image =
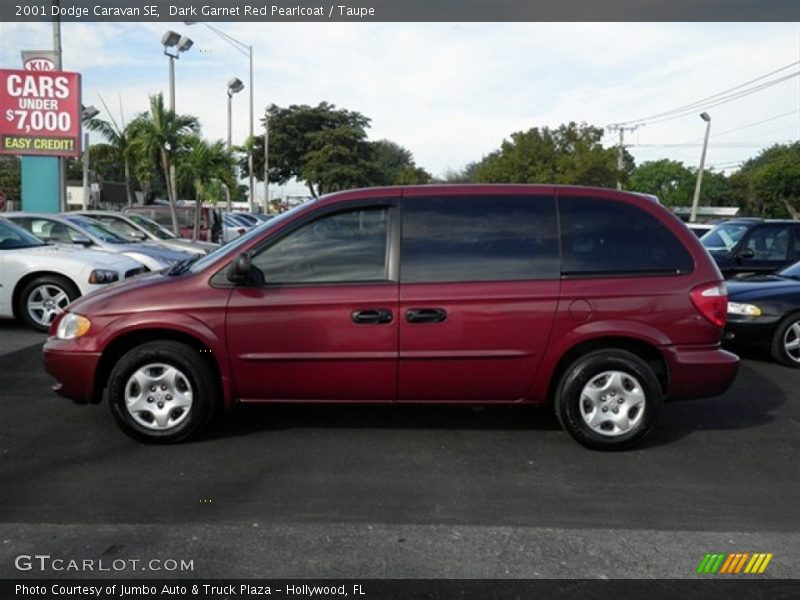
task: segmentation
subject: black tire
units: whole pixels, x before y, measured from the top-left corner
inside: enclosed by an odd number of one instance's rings
[[[172,443],[186,440],[200,433],[209,425],[216,413],[220,398],[219,385],[211,367],[196,349],[179,342],[163,340],[143,344],[128,351],[116,364],[109,377],[108,386],[110,410],[118,426],[130,437],[145,443]],[[171,399],[158,388],[153,394],[151,403],[144,407],[154,412],[141,411],[137,412],[139,420],[127,409],[126,396],[129,381],[135,373],[145,366],[159,364],[174,368],[188,385],[191,392],[191,405],[183,416],[183,409],[173,409],[168,418],[172,419],[175,412],[181,420],[172,426],[167,423],[162,429],[154,429],[156,412],[164,412],[159,408],[163,403],[169,411]],[[149,427],[139,422],[149,415],[152,419]],[[139,385],[133,384],[131,391],[135,391]]]
[[[785,346],[785,338],[787,335],[794,340],[800,340],[800,313],[794,313],[784,318],[778,325],[775,330],[771,343],[771,355],[775,361],[785,366],[793,368],[800,368],[800,359],[793,358]]]
[[[55,275],[43,275],[28,282],[22,289],[18,297],[16,309],[19,318],[29,327],[42,332],[47,332],[55,314],[45,324],[41,321],[47,318],[44,311],[31,313],[28,306],[29,299],[39,290],[45,286],[51,289],[56,289],[65,294],[70,303],[80,296],[80,290],[66,277]],[[61,313],[66,304],[58,308]]]
[[[631,448],[647,436],[655,425],[661,410],[664,398],[659,382],[650,366],[635,354],[624,350],[606,349],[591,352],[576,359],[563,374],[556,391],[554,406],[557,418],[564,429],[576,440],[587,448],[601,450],[621,450]],[[588,399],[582,398],[584,388],[593,381],[602,381],[599,376],[608,372],[620,372],[620,381],[644,396],[643,408],[630,407],[626,414],[634,424],[625,432],[615,432],[612,420],[617,417],[609,413],[607,418],[594,429],[589,426],[581,412],[587,408],[581,403]],[[599,418],[603,416],[608,408],[617,409],[617,415],[625,409],[625,400],[610,400],[607,405],[603,402],[604,413],[598,413]],[[595,430],[608,426],[608,434]],[[594,406],[590,400],[587,406]]]

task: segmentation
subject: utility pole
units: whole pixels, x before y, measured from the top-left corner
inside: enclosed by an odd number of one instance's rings
[[[622,189],[621,177],[624,166],[624,134],[626,130],[632,132],[638,129],[639,125],[626,126],[621,124],[611,124],[606,128],[611,132],[619,131],[619,135],[617,169],[618,167],[617,187],[618,191]]]

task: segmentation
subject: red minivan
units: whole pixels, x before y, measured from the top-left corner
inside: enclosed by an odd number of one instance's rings
[[[720,271],[692,232],[652,197],[604,189],[532,185],[441,185],[366,189],[333,194],[307,203],[260,226],[209,254],[78,299],[52,326],[44,350],[45,369],[56,378],[55,392],[80,402],[99,402],[107,389],[112,414],[125,433],[145,442],[170,442],[186,439],[202,431],[219,411],[241,403],[383,403],[552,404],[561,424],[578,442],[596,449],[621,449],[641,441],[655,426],[664,400],[719,395],[731,384],[739,358],[719,348],[728,299]]]

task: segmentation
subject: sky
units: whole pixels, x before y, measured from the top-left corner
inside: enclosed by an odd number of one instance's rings
[[[438,178],[494,151],[514,132],[575,121],[600,126],[637,120],[690,104],[787,67],[753,85],[800,72],[800,23],[232,23],[213,24],[229,35],[253,47],[255,132],[262,133],[260,118],[267,105],[317,104],[323,100],[371,118],[370,140],[389,139],[411,150],[417,163]],[[168,91],[168,63],[159,40],[168,28],[191,37],[195,43],[176,63],[176,109],[199,117],[206,139],[224,139],[227,134],[227,80],[237,76],[248,86],[248,59],[202,24],[167,23],[63,23],[62,32],[64,69],[83,74],[83,103],[102,108],[101,97],[116,119],[129,119],[148,107],[148,95]],[[795,76],[761,91],[706,109],[712,119],[706,166],[729,172],[767,146],[800,140],[800,77]],[[698,109],[683,117],[646,125],[626,134],[625,142],[637,163],[669,157],[693,168],[699,164],[705,126]],[[0,68],[19,68],[21,49],[37,50],[53,46],[50,24],[0,23]],[[249,128],[248,89],[234,97],[233,144],[244,142]],[[617,134],[607,134],[604,144],[617,144]],[[288,186],[285,193],[303,193],[302,186]]]

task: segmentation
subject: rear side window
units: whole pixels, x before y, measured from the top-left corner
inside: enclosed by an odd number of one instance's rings
[[[558,246],[554,197],[493,196],[453,197],[410,198],[404,202],[400,277],[402,282],[420,282],[491,281],[558,278]]]
[[[574,197],[561,197],[559,201],[562,241],[562,272],[566,275],[605,274],[658,274],[690,272],[693,268],[692,257],[680,241],[657,218],[634,206],[596,198]]]

